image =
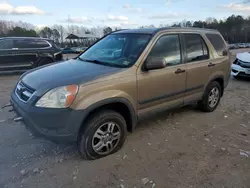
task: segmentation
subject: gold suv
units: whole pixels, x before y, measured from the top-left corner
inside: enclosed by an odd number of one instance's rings
[[[204,112],[211,112],[215,110],[223,94],[224,89],[228,84],[230,73],[230,64],[227,46],[223,38],[218,31],[205,29],[187,28],[162,28],[160,29],[142,29],[117,31],[105,36],[77,57],[67,61],[32,70],[21,76],[11,96],[11,104],[18,115],[15,121],[23,121],[26,126],[34,135],[55,141],[76,142],[81,155],[86,159],[96,159],[118,151],[123,145],[128,131],[133,132],[139,119],[172,108],[180,107],[195,102]]]

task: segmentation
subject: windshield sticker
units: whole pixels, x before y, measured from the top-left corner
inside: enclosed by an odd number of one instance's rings
[[[129,65],[131,63],[127,61],[124,61],[123,64],[125,65]]]

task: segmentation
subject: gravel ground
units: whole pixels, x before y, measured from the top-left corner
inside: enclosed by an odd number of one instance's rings
[[[250,80],[238,80],[232,79],[217,110],[212,113],[203,113],[190,106],[168,112],[163,113],[139,123],[138,127],[133,134],[129,134],[123,148],[118,152],[105,158],[93,161],[84,161],[78,154],[75,145],[58,145],[46,140],[34,138],[21,123],[13,123],[9,118],[13,117],[13,113],[6,111],[0,112],[0,187],[17,188],[21,187],[28,188],[107,188],[126,188],[157,187],[162,188],[215,187],[250,188]],[[0,78],[0,106],[8,101],[10,92],[13,88],[18,76],[5,76]]]

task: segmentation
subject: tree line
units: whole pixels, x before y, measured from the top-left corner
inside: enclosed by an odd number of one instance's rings
[[[227,18],[228,19],[222,20],[217,20],[216,18],[212,18],[212,17],[208,18],[204,21],[199,20],[197,21],[190,21],[184,20],[180,22],[174,23],[170,25],[168,24],[161,24],[157,27],[163,28],[161,27],[192,27],[201,28],[214,29],[219,31],[227,42],[230,43],[250,43],[250,16],[246,18],[245,18],[240,15],[232,15]],[[138,28],[156,28],[155,24],[150,24],[152,25],[141,26]],[[106,34],[113,31],[110,27],[109,27],[104,29],[104,34]]]
[[[119,29],[120,28],[102,27],[97,27],[89,28],[81,26],[73,25],[66,27],[60,25],[56,25],[49,27],[43,27],[42,29],[38,29],[31,24],[23,22],[16,22],[0,20],[0,37],[13,36],[39,37],[41,37],[52,39],[59,44],[64,44],[66,36],[72,33],[78,35],[82,33],[91,33],[99,38],[111,32]],[[204,21],[199,20],[197,21],[191,21],[183,20],[182,22],[174,23],[170,25],[166,24],[161,24],[158,26],[152,25],[141,26],[138,28],[145,28],[168,27],[189,27],[206,28],[215,29],[221,32],[226,41],[229,43],[250,42],[250,17],[246,18],[239,15],[233,15],[224,20],[218,20],[214,18],[208,18]]]
[[[223,36],[225,40],[229,43],[239,43],[243,42],[247,43],[250,42],[250,17],[246,18],[241,17],[243,16],[237,15],[233,15],[224,20],[218,20],[214,18],[209,18],[205,20],[207,21],[193,21],[195,22],[188,21],[184,21],[180,23],[176,23],[171,26],[180,27],[191,27],[204,28],[215,29],[219,31]]]
[[[47,26],[43,27],[37,27],[31,24],[20,21],[18,22],[2,20],[0,20],[0,37],[40,37],[52,39],[59,45],[62,47],[69,46],[76,46],[76,41],[70,40],[66,41],[65,38],[70,34],[74,34],[80,36],[84,34],[92,34],[98,38],[102,37],[103,35],[103,27],[97,27],[89,28],[81,26],[74,25],[70,25],[66,27],[61,25],[54,25],[50,27]],[[80,44],[82,45],[86,45],[86,46],[90,45],[93,41],[85,41],[86,44]]]

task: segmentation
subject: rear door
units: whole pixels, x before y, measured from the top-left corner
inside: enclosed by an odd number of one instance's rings
[[[206,84],[209,79],[211,73],[210,70],[211,57],[210,57],[208,48],[203,38],[200,34],[193,34],[189,33],[191,34],[183,34],[182,37],[183,41],[185,45],[185,62],[187,66],[187,73],[186,92],[186,96],[184,99],[184,103],[186,104],[191,102],[196,101],[201,98]]]
[[[214,59],[210,68],[211,74],[223,74],[224,78],[224,86],[227,86],[230,76],[231,70],[231,64],[229,56],[229,53],[226,42],[225,41],[222,36],[218,33],[207,33],[206,36],[214,49],[215,53],[214,54]]]
[[[14,47],[12,51],[14,60],[18,66],[23,67],[28,67],[26,68],[32,67],[37,60],[38,58],[38,53],[39,49],[37,49],[35,43],[33,39],[19,38],[21,39],[15,39],[13,44],[13,48]]]

